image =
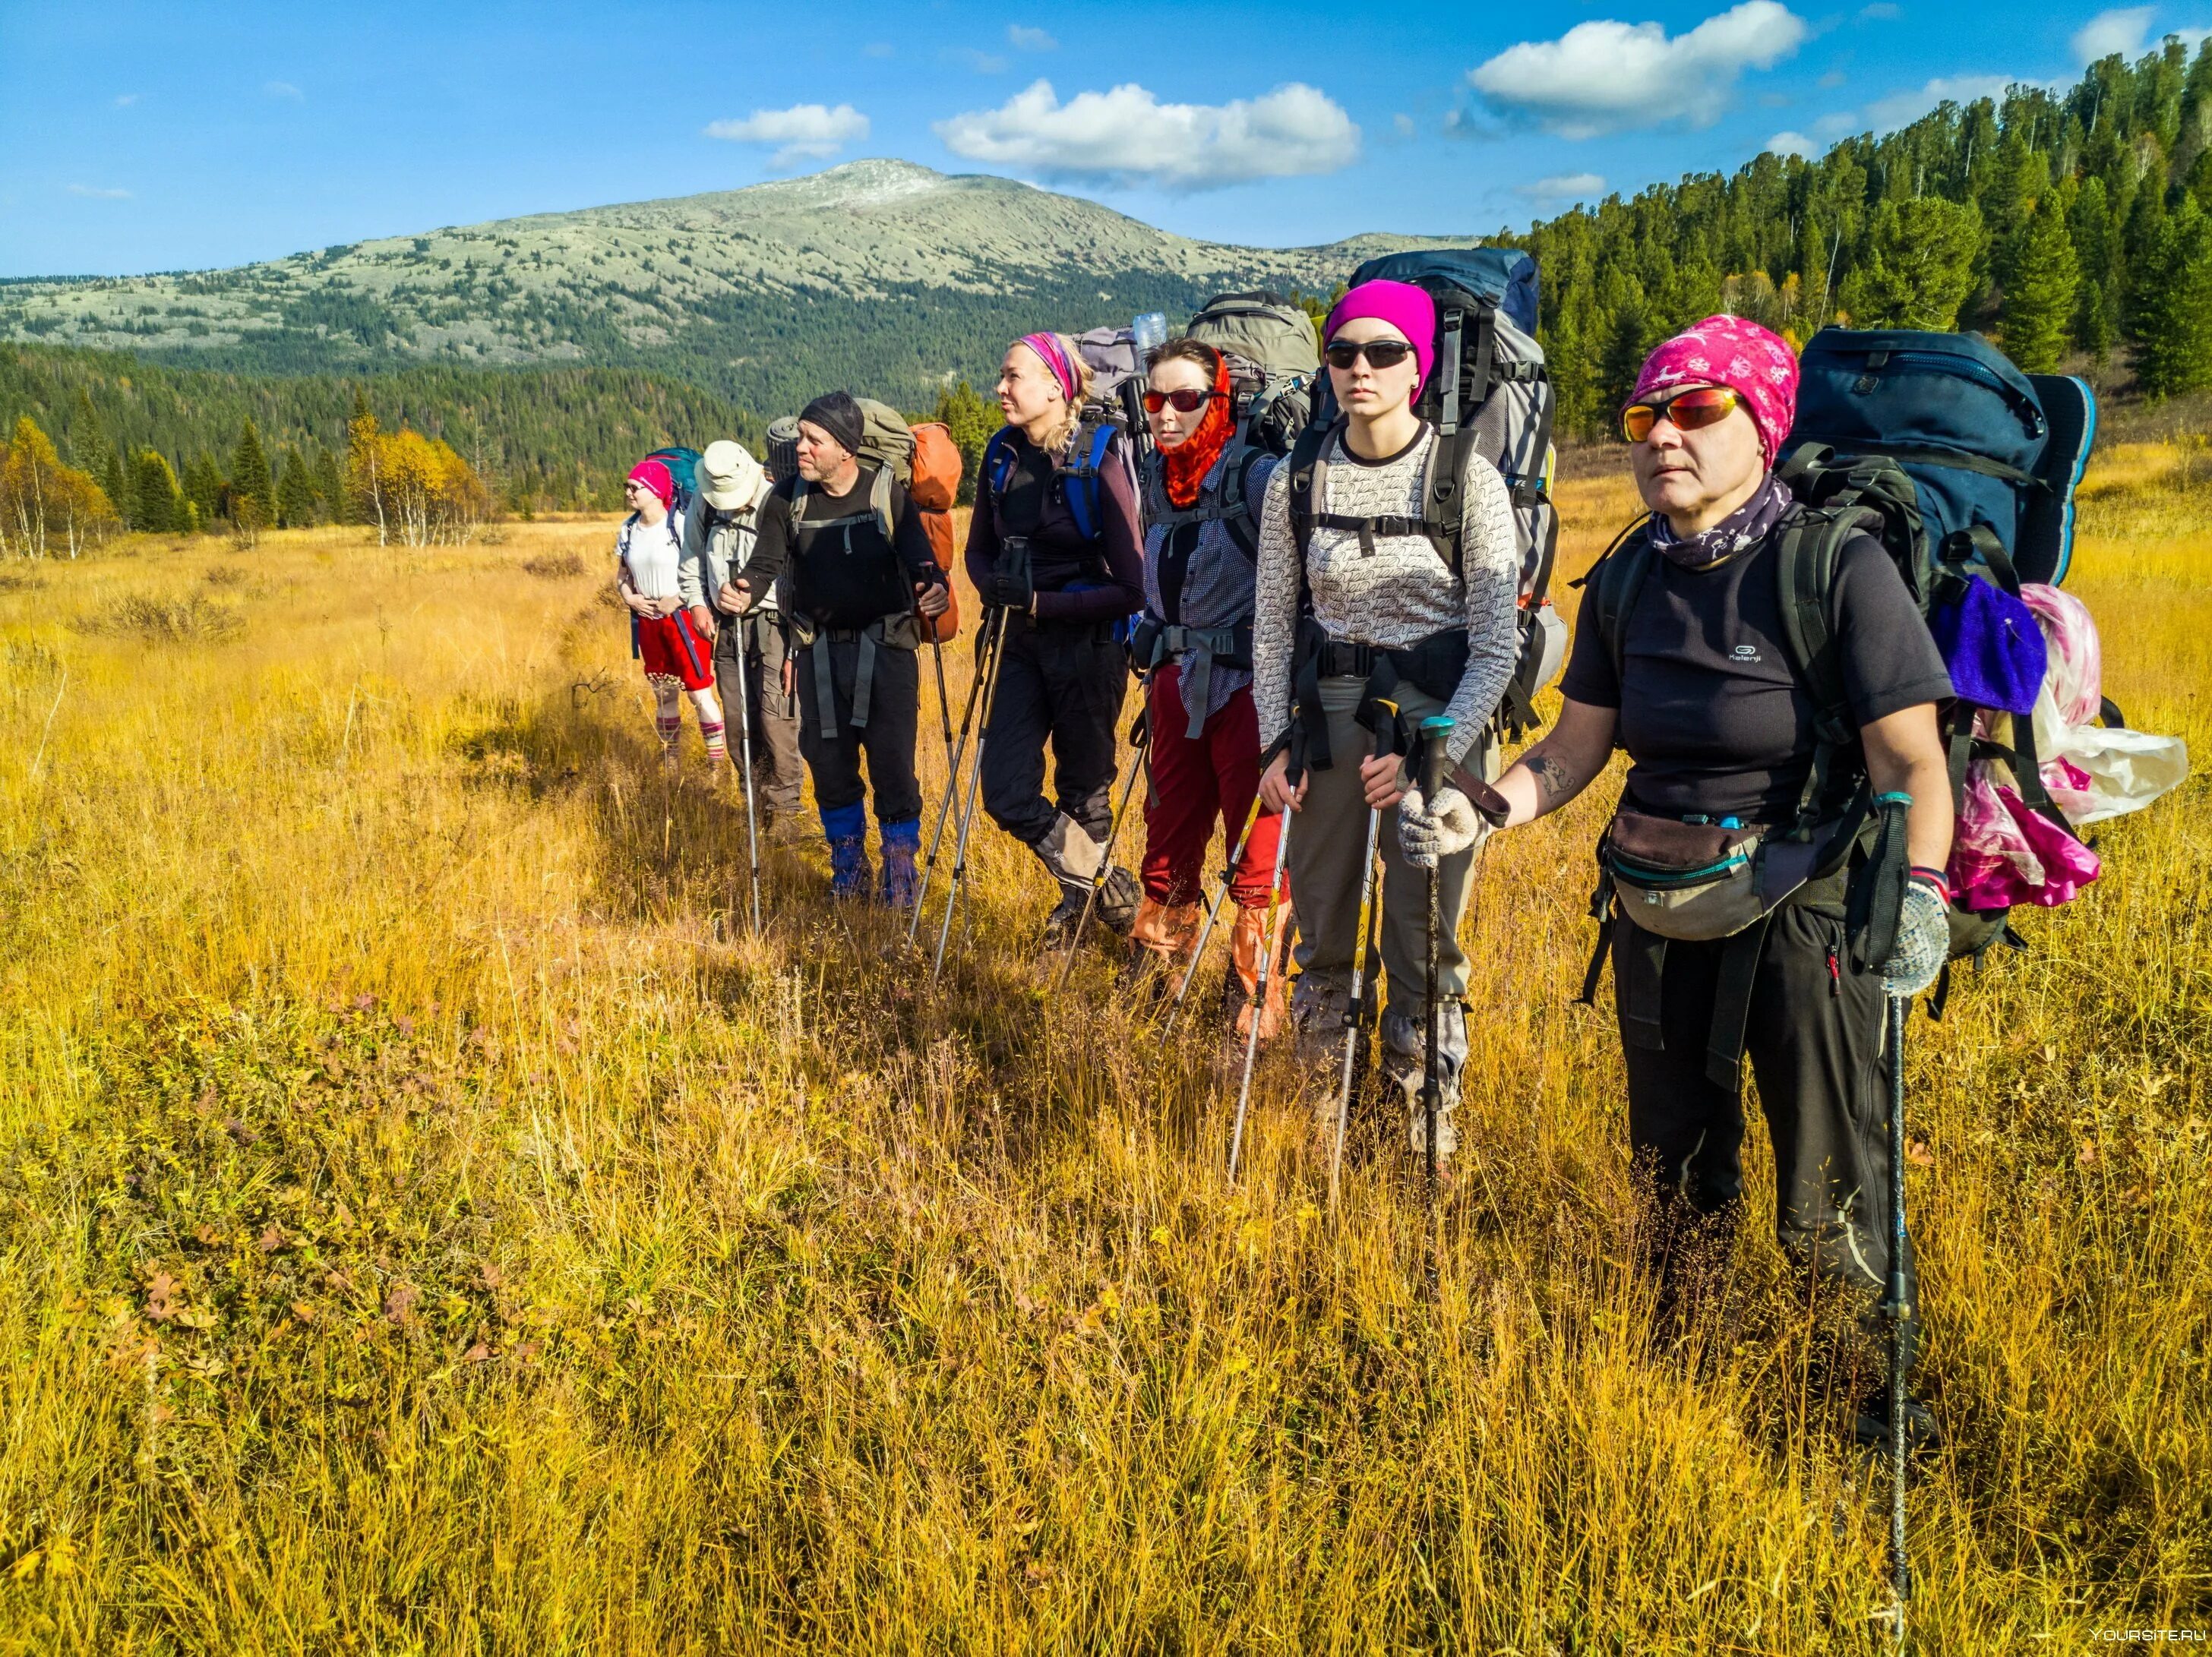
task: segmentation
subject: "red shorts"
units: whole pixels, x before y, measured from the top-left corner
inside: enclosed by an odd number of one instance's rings
[[[713,686],[712,643],[703,636],[687,610],[668,617],[637,618],[635,624],[639,652],[647,678],[672,677],[679,680],[685,690],[696,691]]]

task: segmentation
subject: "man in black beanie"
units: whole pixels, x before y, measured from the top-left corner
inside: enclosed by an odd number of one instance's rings
[[[849,394],[836,391],[811,401],[798,417],[797,475],[777,484],[760,510],[757,543],[744,575],[755,592],[780,577],[796,645],[801,751],[810,770],[831,859],[833,893],[841,897],[866,897],[873,883],[866,844],[866,797],[872,788],[883,854],[881,899],[896,907],[910,908],[915,895],[922,798],[915,768],[923,619],[944,612],[951,595],[920,513],[888,469],[860,457],[865,424],[860,406]]]

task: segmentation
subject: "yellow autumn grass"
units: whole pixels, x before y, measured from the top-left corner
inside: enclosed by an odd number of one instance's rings
[[[1448,1201],[1435,1296],[1425,1291],[1421,1193],[1395,1158],[1362,1161],[1332,1224],[1295,1077],[1264,1064],[1245,1181],[1223,1177],[1234,1059],[1203,1017],[1160,1064],[1148,1014],[1119,1001],[1103,956],[1051,998],[1024,958],[1048,892],[1028,856],[982,832],[973,904],[936,993],[883,917],[831,908],[815,835],[769,849],[766,937],[742,932],[742,819],[697,782],[665,792],[620,616],[596,598],[609,526],[568,523],[462,549],[377,549],[356,529],[268,536],[258,549],[139,541],[96,561],[0,571],[0,1645],[69,1651],[1872,1651],[1885,1642],[1884,1491],[1839,1446],[1820,1344],[1765,1232],[1759,1177],[1729,1296],[1671,1354],[1647,1339],[1610,1017],[1571,1005],[1590,940],[1583,895],[1607,791],[1490,850],[1470,917],[1476,1003],[1463,1174]],[[1928,1391],[1948,1439],[1911,1496],[1920,1650],[2078,1649],[2098,1631],[2212,1622],[2212,1217],[2203,1056],[2212,1045],[2212,804],[2200,783],[2100,835],[2106,877],[1914,1029],[1911,1205],[1924,1254]],[[2212,489],[2194,455],[2125,451],[2100,468],[2074,583],[2106,622],[2110,691],[2136,721],[2212,750]],[[1566,489],[1569,574],[1595,556],[1630,504],[1617,479]],[[925,735],[933,816],[944,761]]]

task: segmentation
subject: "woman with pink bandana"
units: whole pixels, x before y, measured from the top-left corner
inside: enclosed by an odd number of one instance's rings
[[[1054,948],[1078,922],[1104,859],[1112,817],[1118,727],[1130,676],[1116,628],[1144,606],[1142,544],[1134,472],[1121,435],[1112,435],[1092,468],[1094,428],[1080,418],[1092,376],[1073,341],[1060,334],[1033,333],[1007,348],[996,391],[1006,424],[986,448],[964,560],[985,605],[1005,614],[1007,632],[981,759],[981,798],[990,819],[1034,852],[1056,884],[1060,899],[1044,923],[1042,946]],[[1140,889],[1128,869],[1107,869],[1092,916],[1106,932],[1127,936],[1135,916]],[[1046,794],[1046,744],[1053,752],[1052,792]]]
[[[1410,1144],[1418,1152],[1427,1142],[1420,1094],[1426,1045],[1426,871],[1437,871],[1440,913],[1438,1053],[1443,1089],[1437,1151],[1449,1156],[1465,1043],[1465,957],[1458,941],[1478,831],[1466,796],[1448,786],[1433,802],[1400,791],[1400,759],[1376,754],[1375,698],[1395,700],[1408,728],[1442,713],[1456,720],[1448,751],[1456,765],[1479,742],[1516,662],[1519,558],[1508,494],[1497,469],[1468,445],[1458,485],[1461,519],[1455,549],[1432,543],[1422,525],[1437,434],[1412,407],[1432,367],[1437,319],[1430,295],[1414,285],[1380,279],[1349,289],[1324,324],[1324,355],[1341,419],[1322,440],[1307,497],[1292,500],[1291,464],[1276,468],[1262,507],[1254,626],[1255,699],[1262,741],[1272,756],[1261,787],[1268,809],[1290,810],[1288,860],[1300,932],[1291,1013],[1301,1059],[1333,1062],[1341,1052],[1358,932],[1369,810],[1382,810],[1382,1071],[1404,1091]],[[1286,769],[1296,687],[1297,717],[1308,731],[1307,772],[1294,789]]]
[[[1878,542],[1862,535],[1842,548],[1827,619],[1856,737],[1821,776],[1814,769],[1816,702],[1792,671],[1785,642],[1779,537],[1803,510],[1773,474],[1794,417],[1798,367],[1789,344],[1755,323],[1710,317],[1653,352],[1621,416],[1637,483],[1649,513],[1586,586],[1557,723],[1498,783],[1517,825],[1565,806],[1604,769],[1617,743],[1631,762],[1609,839],[1608,871],[1632,854],[1663,868],[1665,853],[1770,830],[1758,855],[1759,917],[1721,937],[1687,938],[1608,873],[1616,1006],[1626,1063],[1631,1146],[1657,1212],[1649,1241],[1667,1307],[1678,1308],[1698,1266],[1725,1269],[1742,1193],[1741,1057],[1748,1053],[1775,1150],[1778,1237],[1800,1266],[1851,1296],[1869,1336],[1886,1327],[1876,1307],[1889,1262],[1890,1143],[1883,1053],[1887,993],[1916,993],[1945,955],[1952,798],[1936,705],[1953,694],[1942,660],[1899,572]],[[1894,954],[1879,963],[1855,960],[1847,906],[1855,872],[1869,865],[1863,791],[1909,794],[1905,830],[1911,867]],[[1887,1440],[1887,1380],[1860,1408],[1855,1431],[1868,1444]],[[1914,1403],[1905,1422],[1913,1440],[1932,1442],[1933,1417]]]

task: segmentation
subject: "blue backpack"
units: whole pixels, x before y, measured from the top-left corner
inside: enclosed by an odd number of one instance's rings
[[[1096,541],[1103,530],[1099,479],[1107,452],[1116,429],[1111,423],[1086,423],[1077,434],[1078,457],[1057,472],[1075,526],[1086,540]],[[1001,496],[1017,461],[1010,427],[1001,426],[987,442],[981,466],[981,476],[994,502]]]
[[[687,447],[670,446],[653,450],[645,458],[660,461],[669,470],[676,487],[676,497],[671,511],[679,515],[687,508],[696,490],[696,469],[702,457],[699,451]]]

